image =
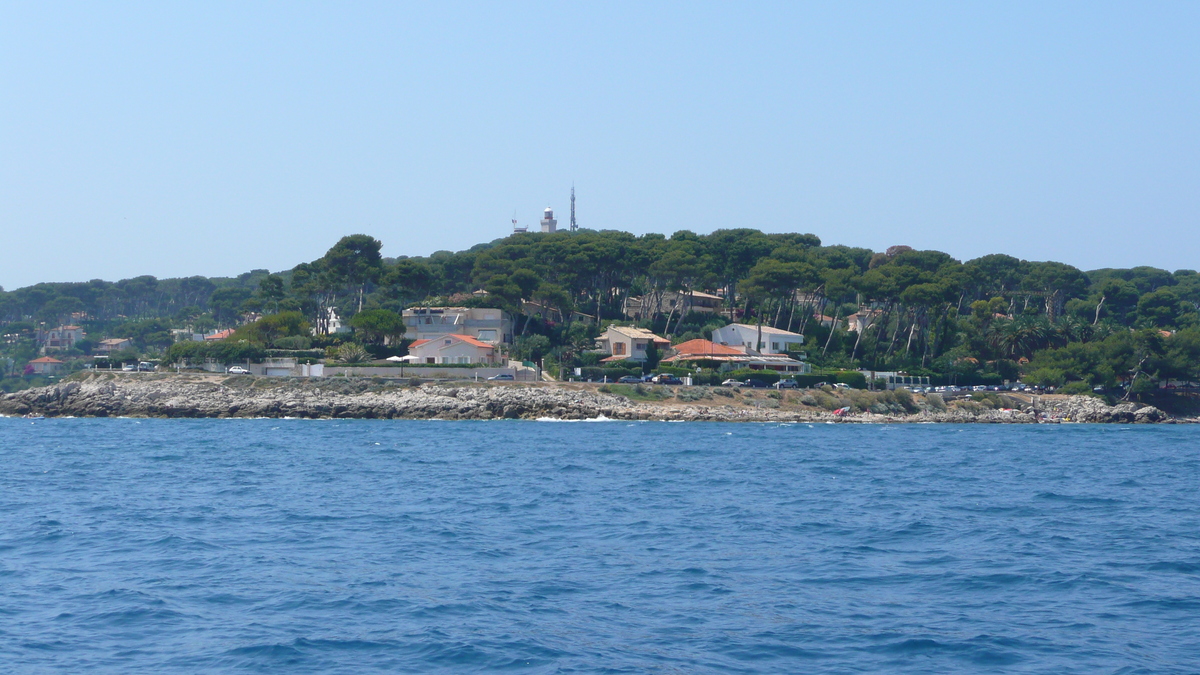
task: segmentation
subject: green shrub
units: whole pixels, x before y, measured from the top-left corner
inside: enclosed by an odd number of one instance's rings
[[[601,380],[607,377],[609,381],[614,381],[625,376],[638,376],[642,374],[640,368],[636,369],[613,367],[583,367],[581,370],[581,378],[592,380]]]
[[[370,354],[360,345],[356,343],[346,343],[337,348],[337,361],[348,364],[362,363],[370,360]]]
[[[907,389],[898,389],[890,392],[893,396],[893,400],[907,413],[915,413],[919,408],[915,402],[912,393]]]
[[[841,401],[827,393],[822,392],[815,395],[817,405],[823,409],[831,411],[843,407]]]
[[[676,390],[676,398],[681,401],[688,402],[709,399],[711,398],[711,391],[706,387],[681,387]]]
[[[781,379],[780,373],[770,370],[739,369],[724,374],[724,379],[730,378],[744,381],[751,378],[760,380],[770,385],[776,383]]]
[[[844,383],[855,389],[866,389],[867,384],[865,375],[857,371],[838,371],[835,376],[835,382]]]
[[[312,345],[312,338],[305,336],[294,335],[280,338],[274,340],[273,345],[275,348],[285,350],[308,350]]]

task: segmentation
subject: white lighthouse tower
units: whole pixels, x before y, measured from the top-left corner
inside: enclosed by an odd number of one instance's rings
[[[541,221],[541,231],[544,233],[551,233],[556,232],[557,221],[554,217],[553,210],[549,207],[547,207],[544,212],[544,216]]]

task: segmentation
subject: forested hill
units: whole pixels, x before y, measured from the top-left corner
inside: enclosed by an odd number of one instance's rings
[[[1014,379],[1021,370],[1026,378],[1111,384],[1145,371],[1149,379],[1198,377],[1184,362],[1199,354],[1200,276],[1193,270],[1170,271],[1149,267],[1084,271],[1063,263],[1024,261],[1001,253],[961,262],[942,252],[897,246],[881,252],[843,246],[825,246],[812,234],[768,234],[750,229],[729,229],[702,236],[684,230],[668,236],[594,231],[518,234],[460,252],[439,252],[427,257],[381,258],[381,242],[365,235],[346,236],[319,259],[276,274],[259,269],[234,278],[157,279],[147,276],[113,282],[53,283],[0,292],[0,316],[9,347],[40,325],[81,324],[92,338],[135,335],[144,350],[167,347],[170,328],[209,329],[238,326],[246,314],[300,313],[318,327],[333,306],[345,321],[361,309],[399,310],[416,303],[497,306],[519,314],[526,300],[564,321],[518,320],[519,334],[543,337],[544,352],[565,362],[578,362],[598,329],[578,314],[626,322],[627,298],[638,298],[654,310],[639,318],[641,324],[675,340],[698,336],[727,319],[688,310],[694,292],[721,296],[725,316],[805,333],[809,358],[819,365],[864,367],[988,379]]]

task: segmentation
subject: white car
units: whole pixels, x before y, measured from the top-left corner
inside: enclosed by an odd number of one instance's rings
[[[744,386],[744,383],[738,380],[734,379],[727,379],[721,383],[721,386],[730,387],[740,387]]]
[[[241,366],[233,366],[227,369],[227,374],[246,375],[250,375],[250,370],[245,367]]]

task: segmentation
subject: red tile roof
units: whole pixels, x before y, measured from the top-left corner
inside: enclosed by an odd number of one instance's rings
[[[427,339],[421,339],[415,341],[409,345],[409,349],[415,348],[435,340],[439,340],[453,338],[474,346],[486,348],[490,349],[494,349],[494,345],[480,341],[468,335],[454,334],[448,334],[437,338]]]
[[[693,339],[674,346],[673,349],[681,356],[726,355],[744,355],[743,352],[726,345],[717,344],[705,339]]]
[[[467,335],[455,335],[451,337],[456,337],[465,342],[474,346],[492,349],[494,346]]]
[[[42,358],[35,359],[29,362],[30,363],[61,364],[65,362],[58,360],[51,357],[40,357]]]

